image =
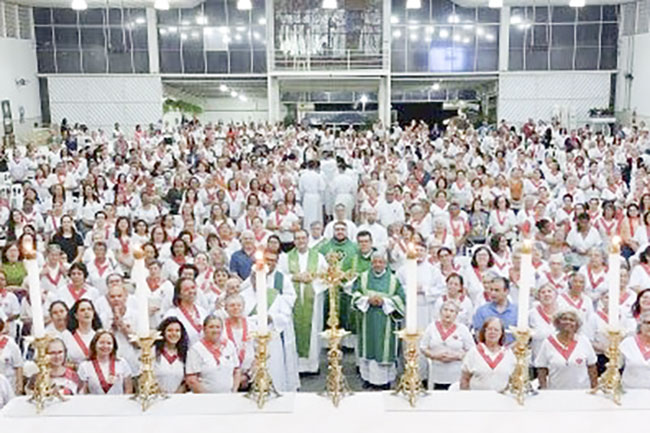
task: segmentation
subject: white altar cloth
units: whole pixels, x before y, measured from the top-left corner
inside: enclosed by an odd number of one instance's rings
[[[412,411],[404,401],[387,393],[359,393],[344,399],[336,409],[328,399],[312,393],[301,393],[283,396],[293,402],[288,403],[275,400],[280,409],[272,410],[273,400],[261,411],[249,411],[251,402],[238,395],[175,395],[165,402],[157,402],[148,412],[140,413],[138,404],[120,396],[77,396],[39,416],[20,416],[24,412],[25,398],[17,399],[4,408],[0,417],[0,432],[25,433],[57,432],[112,433],[201,433],[209,431],[236,433],[250,432],[261,433],[340,433],[355,432],[425,433],[432,431],[443,433],[515,433],[587,433],[613,432],[630,429],[643,430],[650,416],[650,391],[629,391],[623,398],[623,405],[619,407],[601,395],[594,396],[582,391],[547,391],[527,399],[525,407],[519,407],[512,398],[492,392],[434,392],[418,401],[418,408]],[[208,407],[215,410],[211,413],[198,414]],[[219,408],[233,408],[228,416]]]

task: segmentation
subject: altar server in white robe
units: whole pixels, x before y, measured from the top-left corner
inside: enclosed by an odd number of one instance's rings
[[[629,336],[623,340],[620,347],[624,362],[624,369],[622,377],[622,383],[624,388],[639,388],[650,389],[650,313],[646,312],[641,314],[639,318],[638,332],[634,335]]]
[[[309,161],[307,164],[307,169],[303,171],[300,175],[298,183],[298,189],[300,194],[303,211],[304,212],[303,227],[308,229],[313,221],[323,221],[323,196],[325,188],[325,183],[321,175],[317,171],[317,161]]]
[[[323,313],[324,293],[327,288],[317,276],[327,270],[327,263],[323,255],[316,250],[308,248],[308,233],[303,229],[294,234],[294,240],[296,247],[287,253],[280,256],[278,267],[283,274],[291,277],[297,297],[293,312],[294,329],[296,333],[296,344],[298,355],[298,372],[317,373],[319,369],[319,359],[321,344],[320,332],[323,328]]]
[[[334,195],[334,204],[345,204],[345,219],[351,219],[354,208],[356,204],[357,182],[355,178],[351,173],[346,171],[344,165],[340,165],[338,174],[333,178],[331,187]]]
[[[484,322],[479,332],[477,345],[468,351],[463,361],[460,385],[461,390],[492,390],[501,391],[505,389],[516,364],[516,358],[509,348],[505,346],[505,332],[502,321],[496,317],[491,317]]]
[[[276,269],[279,255],[267,249],[264,254],[264,259],[267,269],[267,291],[269,330],[272,338],[269,343],[269,360],[268,365],[270,375],[277,390],[281,392],[292,392],[297,390],[299,386],[298,359],[293,321],[293,308],[296,301],[296,294],[291,278]],[[252,272],[248,279],[242,285],[241,295],[244,299],[247,316],[257,314],[257,298],[255,286],[255,272]]]
[[[442,279],[441,275],[431,263],[426,260],[427,254],[427,249],[425,244],[421,242],[415,245],[417,257],[417,280],[418,308],[418,329],[426,329],[432,321],[434,316],[433,311],[433,307],[436,302],[444,293],[445,283]],[[397,276],[402,286],[406,288],[408,276],[406,264],[404,264],[397,270]]]
[[[549,336],[542,344],[533,365],[538,368],[538,376],[541,389],[582,389],[595,388],[597,384],[597,358],[589,339],[584,335],[579,333],[582,322],[579,314],[574,309],[560,310],[553,318],[553,322],[558,334]]]

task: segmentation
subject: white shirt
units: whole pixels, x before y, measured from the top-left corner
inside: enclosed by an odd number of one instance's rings
[[[430,324],[426,329],[420,344],[420,348],[435,352],[445,350],[457,352],[466,352],[474,347],[474,341],[468,327],[462,324],[454,324],[452,328],[446,331],[450,332],[443,337],[440,331],[439,322],[435,321]],[[434,383],[445,384],[451,384],[459,381],[461,374],[462,360],[447,362],[443,362],[436,360],[432,360],[431,363],[432,370],[429,377]]]
[[[69,330],[65,330],[62,336],[63,341],[66,347],[68,361],[78,365],[88,358],[84,349],[89,350],[90,343],[95,334],[94,330],[86,334],[82,334],[81,332],[77,331],[85,347],[83,348],[77,341]]]
[[[0,344],[4,343],[4,347],[0,349],[0,375],[4,375],[9,381],[15,390],[16,372],[15,374],[15,369],[23,366],[23,360],[20,349],[14,340],[5,335],[0,337]]]
[[[596,355],[591,344],[586,336],[582,335],[576,335],[573,343],[568,347],[563,346],[559,341],[555,335],[551,335],[542,343],[539,353],[534,361],[535,368],[548,368],[548,389],[590,389],[590,383],[587,366],[595,364],[597,360]]]
[[[195,303],[194,306],[196,308],[187,312],[191,317],[191,321],[179,307],[174,307],[170,309],[165,313],[164,318],[171,317],[175,317],[179,319],[185,328],[186,332],[187,332],[190,345],[198,341],[201,336],[202,326],[207,314],[203,308]]]
[[[201,382],[206,392],[211,393],[223,393],[232,392],[233,384],[233,370],[239,366],[239,362],[235,348],[232,342],[223,336],[220,342],[220,355],[218,364],[212,353],[206,348],[205,343],[201,340],[192,345],[188,353],[186,367],[187,374],[198,374]]]
[[[478,343],[480,344],[470,349],[463,360],[462,371],[471,374],[469,389],[474,390],[490,390],[501,391],[505,389],[516,364],[516,359],[510,349],[504,347],[500,347],[497,353],[491,353],[483,343]]]
[[[626,337],[621,343],[620,348],[624,361],[624,369],[622,377],[622,383],[624,388],[641,388],[650,389],[650,351],[650,347],[646,348],[642,351],[642,344],[638,339],[637,335]]]
[[[154,363],[154,373],[159,385],[163,392],[170,394],[175,393],[181,384],[185,376],[185,367],[180,358],[176,355],[170,355],[171,363],[165,356],[161,355],[155,358]]]
[[[109,390],[105,393],[102,387],[99,378],[92,361],[88,360],[81,363],[78,370],[80,380],[88,384],[88,390],[89,394],[100,395],[119,395],[124,394],[124,380],[132,375],[131,370],[127,362],[121,358],[116,358],[114,362],[115,368],[113,376],[110,370],[111,362],[108,360],[104,362],[99,362],[99,367],[105,380],[109,383],[113,382]]]

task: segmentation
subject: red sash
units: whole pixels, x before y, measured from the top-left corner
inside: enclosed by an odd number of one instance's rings
[[[89,350],[87,346],[81,337],[77,329],[72,335],[82,352],[86,358],[89,356]]]
[[[638,334],[635,337],[636,344],[639,349],[641,354],[644,358],[644,360],[646,360],[650,359],[650,346],[646,346],[641,340]]]
[[[50,283],[56,288],[58,285],[60,281],[63,274],[61,271],[60,265],[57,270],[57,273],[56,278],[53,279],[50,274],[49,270],[46,271],[45,276]]]
[[[600,225],[605,231],[608,236],[611,236],[612,234],[612,230],[614,227],[616,223],[616,220],[612,220],[611,224],[607,224],[605,219],[601,217],[600,221]]]
[[[68,285],[68,290],[71,295],[75,301],[75,302],[79,300],[86,292],[86,291],[85,287],[80,290],[77,295],[72,289],[72,285]]]
[[[185,264],[185,257],[183,256],[176,256],[178,257],[173,257],[173,261],[179,265],[181,265]]]
[[[0,339],[0,351],[4,349],[8,342],[8,337],[5,336]]]
[[[101,265],[95,258],[95,262],[94,262],[98,272],[99,276],[102,277],[104,272],[108,269],[110,262],[109,264],[108,260],[105,260],[105,266],[101,266]]]
[[[238,348],[238,345],[234,336],[232,328],[232,320],[228,317],[225,322],[225,326],[227,335],[229,340],[232,341],[235,346],[238,350],[238,357],[241,365],[244,359],[245,355],[245,344],[248,340],[247,320],[244,318],[242,318],[242,347]]]
[[[502,219],[500,216],[500,211],[498,208],[496,211],[497,222],[498,220],[499,225],[503,226],[506,220],[507,216],[507,212],[506,210],[506,214]]]
[[[549,283],[557,290],[558,290],[563,286],[560,284],[556,283],[554,279],[552,277],[550,272],[545,272],[545,275]]]
[[[178,354],[171,355],[163,348],[161,355],[162,353],[162,355],[167,361],[170,365],[174,363],[178,358]]]
[[[541,305],[537,305],[537,310],[539,314],[544,320],[544,321],[549,324],[553,321],[552,320],[544,310]]]
[[[206,349],[211,353],[214,358],[217,365],[221,364],[220,363],[221,349],[226,346],[225,345],[225,340],[221,339],[216,347],[209,342],[205,339],[205,338],[201,340]]]
[[[452,324],[449,328],[445,330],[442,325],[441,321],[436,321],[435,324],[438,331],[443,342],[446,341],[448,337],[452,335],[455,331],[457,327],[456,324]]]
[[[605,323],[609,323],[608,316],[608,314],[600,310],[599,309],[596,313]]]
[[[199,322],[198,324],[195,319],[201,320],[197,310],[195,306],[192,306],[193,310],[193,314],[190,314],[183,306],[179,305],[180,310],[194,329],[198,332],[200,333],[202,330],[202,326]]]
[[[577,340],[572,340],[566,348],[558,341],[557,341],[555,337],[551,335],[548,339],[552,346],[563,356],[566,361],[568,361],[576,346],[577,346]]]
[[[606,275],[603,275],[594,281],[593,275],[590,267],[587,264],[587,275],[592,289],[596,289],[604,280]],[[607,269],[605,267],[605,274],[606,274]]]
[[[234,191],[234,195],[232,191],[229,190],[227,191],[232,201],[234,202],[236,199],[238,191]]]
[[[573,307],[577,310],[581,310],[582,305],[584,300],[585,299],[581,297],[579,303],[574,302],[572,298],[567,294],[566,293],[562,295],[565,300]]]
[[[493,360],[486,352],[484,343],[478,343],[477,348],[478,352],[491,369],[494,370],[504,358],[504,351],[502,348]]]
[[[118,240],[119,241],[121,246],[121,250],[123,254],[128,254],[129,252],[129,242],[128,238],[126,242],[122,240],[121,236]]]
[[[461,235],[461,230],[463,226],[464,222],[461,218],[460,224],[457,225],[459,226],[455,226],[453,220],[450,220],[450,224],[452,229],[453,237],[455,238],[459,238]]]
[[[104,393],[108,393],[108,392],[113,385],[107,382],[102,371],[97,358],[92,361],[93,366],[102,389]],[[109,376],[115,376],[115,358],[111,357],[109,364]]]

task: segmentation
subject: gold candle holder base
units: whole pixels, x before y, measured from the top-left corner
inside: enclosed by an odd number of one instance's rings
[[[36,349],[35,360],[38,370],[31,397],[29,398],[29,402],[33,403],[36,407],[37,414],[41,412],[47,403],[56,399],[60,401],[66,401],[62,394],[54,385],[51,380],[50,374],[49,357],[47,354],[47,348],[52,339],[48,334],[42,337],[34,337],[31,342]]]
[[[619,329],[613,329],[611,328],[607,330],[609,338],[609,344],[606,353],[608,360],[605,371],[599,378],[597,387],[590,391],[591,394],[596,394],[599,390],[607,397],[609,397],[616,405],[621,405],[621,399],[623,391],[618,362],[620,358],[620,343],[623,337],[623,332]]]
[[[536,395],[537,393],[532,387],[530,380],[530,374],[529,370],[530,360],[530,350],[528,344],[531,337],[531,332],[529,328],[520,328],[512,326],[509,331],[515,336],[515,342],[512,349],[516,359],[516,363],[515,368],[509,379],[509,383],[503,393],[507,392],[514,395],[519,405],[523,405],[525,400],[525,395]]]
[[[137,393],[130,399],[140,402],[143,413],[158,399],[166,399],[168,397],[160,388],[153,371],[154,355],[154,350],[153,346],[156,340],[163,339],[159,331],[152,331],[149,336],[145,337],[131,336],[131,341],[136,343],[141,349],[140,359],[141,363],[141,373],[138,380]]]
[[[395,332],[401,339],[405,341],[404,357],[405,363],[404,371],[400,379],[397,387],[393,393],[394,395],[403,394],[407,399],[413,408],[419,396],[428,394],[422,385],[419,373],[419,360],[418,358],[419,352],[417,344],[421,334],[419,331],[415,333],[408,333],[405,329]]]
[[[252,383],[249,391],[247,392],[246,397],[256,401],[258,408],[262,409],[268,399],[280,396],[273,383],[267,367],[268,351],[268,343],[271,338],[271,332],[263,334],[255,334],[256,345],[255,358],[255,362],[252,374]]]
[[[341,339],[351,333],[347,330],[339,328],[330,328],[320,334],[328,339],[329,348],[328,351],[328,373],[326,383],[326,389],[320,394],[330,398],[336,408],[344,396],[352,395],[352,392],[343,373],[341,362],[342,358],[342,352],[340,348]]]

